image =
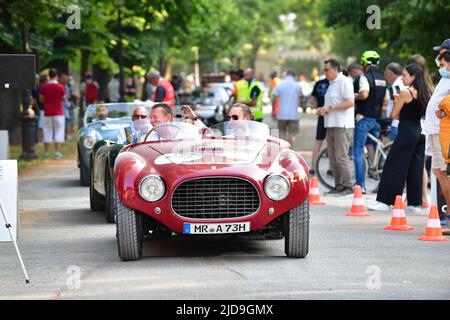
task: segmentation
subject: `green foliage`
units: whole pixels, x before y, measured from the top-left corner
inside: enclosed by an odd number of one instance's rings
[[[356,55],[367,49],[379,50],[384,61],[388,59],[404,60],[412,54],[419,53],[426,57],[429,63],[433,61],[436,54],[431,48],[441,43],[444,39],[449,38],[450,22],[448,15],[450,11],[450,2],[445,0],[382,0],[377,3],[381,10],[381,30],[368,30],[366,22],[370,15],[365,11],[374,2],[367,0],[324,0],[323,12],[326,19],[326,25],[334,28],[334,48],[341,56]]]

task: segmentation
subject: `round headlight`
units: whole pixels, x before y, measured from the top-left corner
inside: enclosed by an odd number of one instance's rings
[[[151,175],[146,177],[142,180],[139,188],[139,192],[143,199],[147,201],[152,202],[160,200],[164,196],[165,192],[165,187],[164,183],[160,177],[155,175]]]
[[[277,201],[283,200],[283,199],[287,197],[290,191],[290,184],[288,180],[284,177],[280,175],[271,175],[266,181],[264,187],[266,195],[272,200]]]
[[[84,147],[88,149],[92,149],[96,141],[95,137],[93,136],[88,136],[84,139],[83,143]]]

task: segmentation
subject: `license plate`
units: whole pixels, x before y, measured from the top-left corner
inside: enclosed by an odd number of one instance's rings
[[[184,223],[183,234],[218,234],[235,233],[250,232],[250,222],[243,222],[241,223],[232,223],[210,224],[211,223],[204,224],[188,223]]]

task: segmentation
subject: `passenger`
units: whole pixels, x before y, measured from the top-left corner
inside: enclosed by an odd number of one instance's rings
[[[151,122],[150,124],[149,113],[148,111],[145,107],[141,106],[137,106],[133,112],[132,119],[133,125],[132,127],[133,143],[142,142],[145,137],[145,135],[149,132],[152,127]]]

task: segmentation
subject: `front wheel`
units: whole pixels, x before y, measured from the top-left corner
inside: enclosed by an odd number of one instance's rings
[[[309,202],[307,199],[304,203],[293,209],[284,215],[285,248],[285,252],[287,257],[294,258],[302,258],[306,257],[309,251],[309,221],[310,217],[309,210]]]
[[[80,152],[78,148],[78,159],[80,167],[80,182],[81,186],[89,186],[90,184],[90,180],[89,169],[85,164],[82,157]]]
[[[132,261],[139,260],[142,256],[143,226],[142,215],[134,210],[125,206],[121,201],[118,193],[116,189],[115,200],[115,206],[114,206],[116,218],[116,230],[119,258],[123,261]]]

